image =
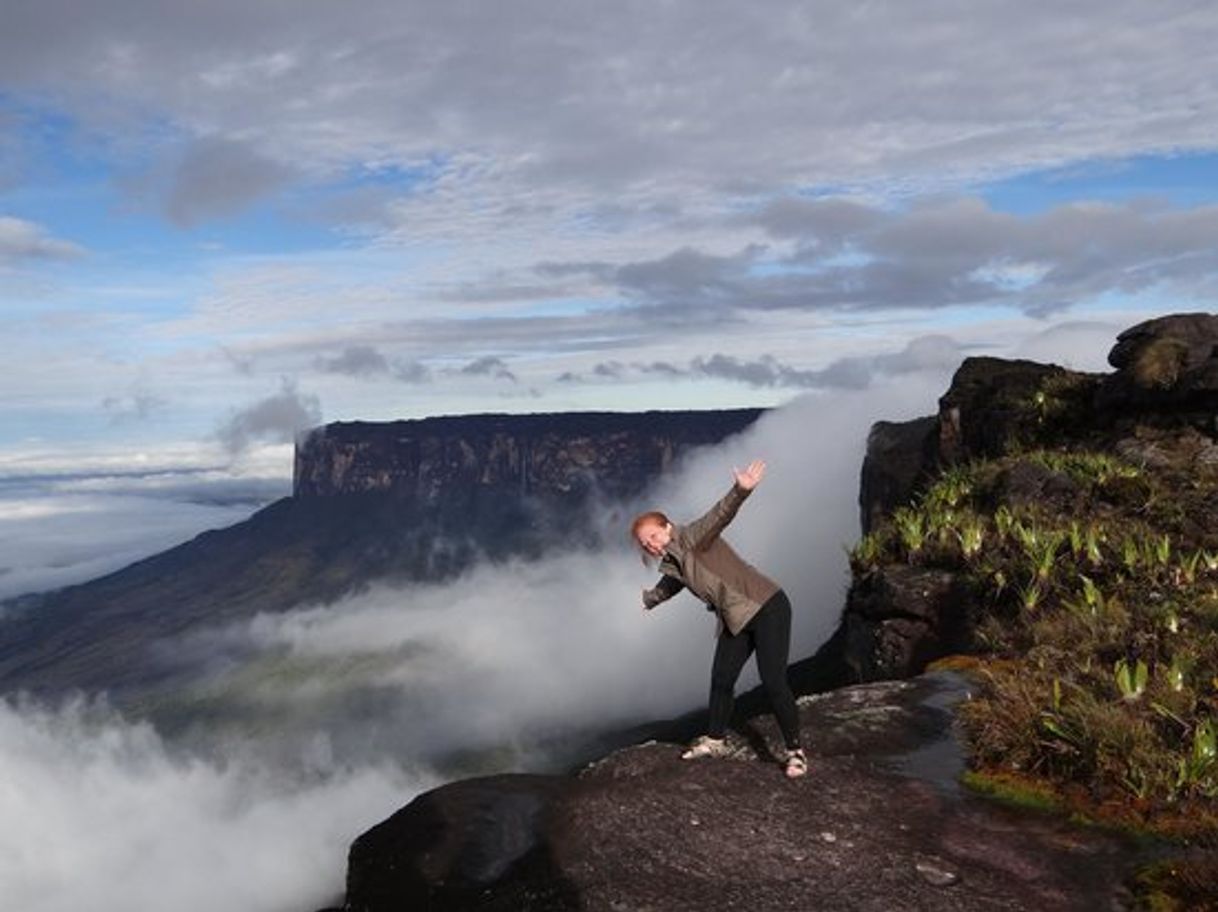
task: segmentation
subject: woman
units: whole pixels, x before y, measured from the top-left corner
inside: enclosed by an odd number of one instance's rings
[[[712,670],[707,734],[697,739],[682,755],[684,759],[726,755],[725,731],[732,712],[735,684],[749,655],[756,651],[756,662],[786,745],[785,772],[791,779],[807,773],[807,758],[800,745],[797,707],[786,676],[789,651],[791,604],[779,585],[743,560],[720,535],[734,517],[740,506],[765,475],[765,462],[757,460],[742,471],[734,471],[734,487],[702,517],[686,525],[674,525],[662,512],[654,511],[637,515],[631,526],[632,535],[645,554],[658,559],[662,576],[655,588],[643,590],[643,607],[649,610],[687,587],[717,613],[720,624]]]

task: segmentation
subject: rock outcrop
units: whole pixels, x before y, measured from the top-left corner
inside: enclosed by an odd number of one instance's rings
[[[811,772],[804,780],[788,781],[768,750],[780,740],[768,717],[731,736],[733,758],[682,762],[679,745],[653,741],[615,752],[570,777],[502,776],[456,782],[427,793],[360,837],[351,848],[345,912],[579,910],[585,912],[821,909],[884,912],[895,910],[1087,910],[1115,908],[1132,851],[1119,840],[1044,817],[1019,820],[1007,809],[961,793],[953,783],[963,760],[953,732],[950,708],[966,691],[961,679],[941,674],[915,680],[858,686],[799,699],[801,727],[812,756]]]
[[[1118,370],[1106,375],[1075,372],[1053,365],[988,358],[967,358],[940,399],[938,415],[899,424],[877,423],[870,437],[860,483],[860,507],[866,532],[914,498],[927,480],[946,466],[1064,442],[1109,451],[1134,464],[1186,472],[1218,472],[1218,314],[1182,314],[1143,322],[1120,334],[1108,360]],[[860,682],[920,673],[929,661],[968,647],[971,623],[963,606],[968,602],[959,584],[936,571],[886,567],[855,577],[843,616],[842,661]],[[1080,492],[1068,475],[1041,465],[1020,462],[1000,479],[1000,501],[1013,505],[1034,503],[1068,513]]]
[[[854,681],[871,681],[901,678],[943,656],[967,650],[971,644],[970,588],[954,574],[931,568],[893,566],[877,570],[856,581],[849,591],[841,623],[844,636],[841,643],[844,659]]]
[[[906,504],[927,478],[937,459],[939,424],[934,415],[903,422],[878,421],[870,429],[861,473],[859,499],[861,528],[865,535],[884,517],[897,507]]]
[[[1107,360],[1118,372],[1107,382],[1105,393],[1110,399],[1131,405],[1160,408],[1167,404],[1177,410],[1195,408],[1200,411],[1212,410],[1213,399],[1218,393],[1218,314],[1194,313],[1168,316],[1144,322],[1121,333]]]

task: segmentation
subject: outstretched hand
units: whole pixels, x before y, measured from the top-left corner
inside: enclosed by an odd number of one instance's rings
[[[752,490],[760,483],[765,473],[766,463],[762,460],[753,460],[744,470],[734,469],[735,483],[745,490]]]

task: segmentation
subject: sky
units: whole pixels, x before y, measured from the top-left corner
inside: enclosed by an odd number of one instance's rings
[[[9,358],[0,397],[0,469],[8,473],[75,470],[107,459],[170,468],[228,467],[316,422],[470,412],[777,404],[804,390],[865,386],[924,336],[926,357],[1010,348],[1060,322],[1102,323],[1095,348],[1076,357],[1101,368],[1111,333],[1150,313],[1211,307],[1216,294],[1218,143],[1218,10],[1203,0],[1140,2],[719,3],[217,2],[6,0],[0,48],[0,303]]]
[[[290,490],[292,444],[300,430],[333,420],[392,420],[452,413],[767,406],[953,367],[970,354],[1035,357],[1099,371],[1117,332],[1151,315],[1213,308],[1218,288],[1218,10],[1204,0],[1031,2],[784,2],[544,3],[114,0],[0,0],[0,310],[8,359],[0,387],[0,597],[88,578],[212,526],[226,524]]]

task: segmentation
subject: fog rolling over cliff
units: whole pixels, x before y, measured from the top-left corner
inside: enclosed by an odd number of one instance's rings
[[[935,376],[894,389],[838,397],[807,397],[757,419],[747,430],[675,462],[654,486],[614,505],[599,503],[587,529],[555,524],[556,537],[538,553],[477,560],[454,578],[408,583],[382,582],[348,597],[243,617],[217,607],[216,622],[161,637],[157,651],[164,683],[128,706],[126,722],[95,703],[43,710],[7,699],[0,714],[0,749],[9,788],[0,792],[0,878],[14,907],[49,912],[151,908],[298,911],[323,905],[341,890],[345,845],[356,834],[421,789],[453,776],[477,771],[539,769],[559,763],[596,730],[678,713],[704,704],[713,647],[714,621],[688,593],[651,612],[642,612],[639,592],[656,578],[628,545],[625,526],[635,509],[659,505],[680,521],[697,515],[728,488],[732,468],[755,456],[767,459],[770,472],[727,533],[733,545],[789,588],[795,607],[793,659],[809,654],[831,630],[841,609],[847,578],[843,545],[858,535],[858,473],[868,428],[874,417],[898,418],[927,413],[946,378]],[[158,725],[132,724],[132,711]]]

